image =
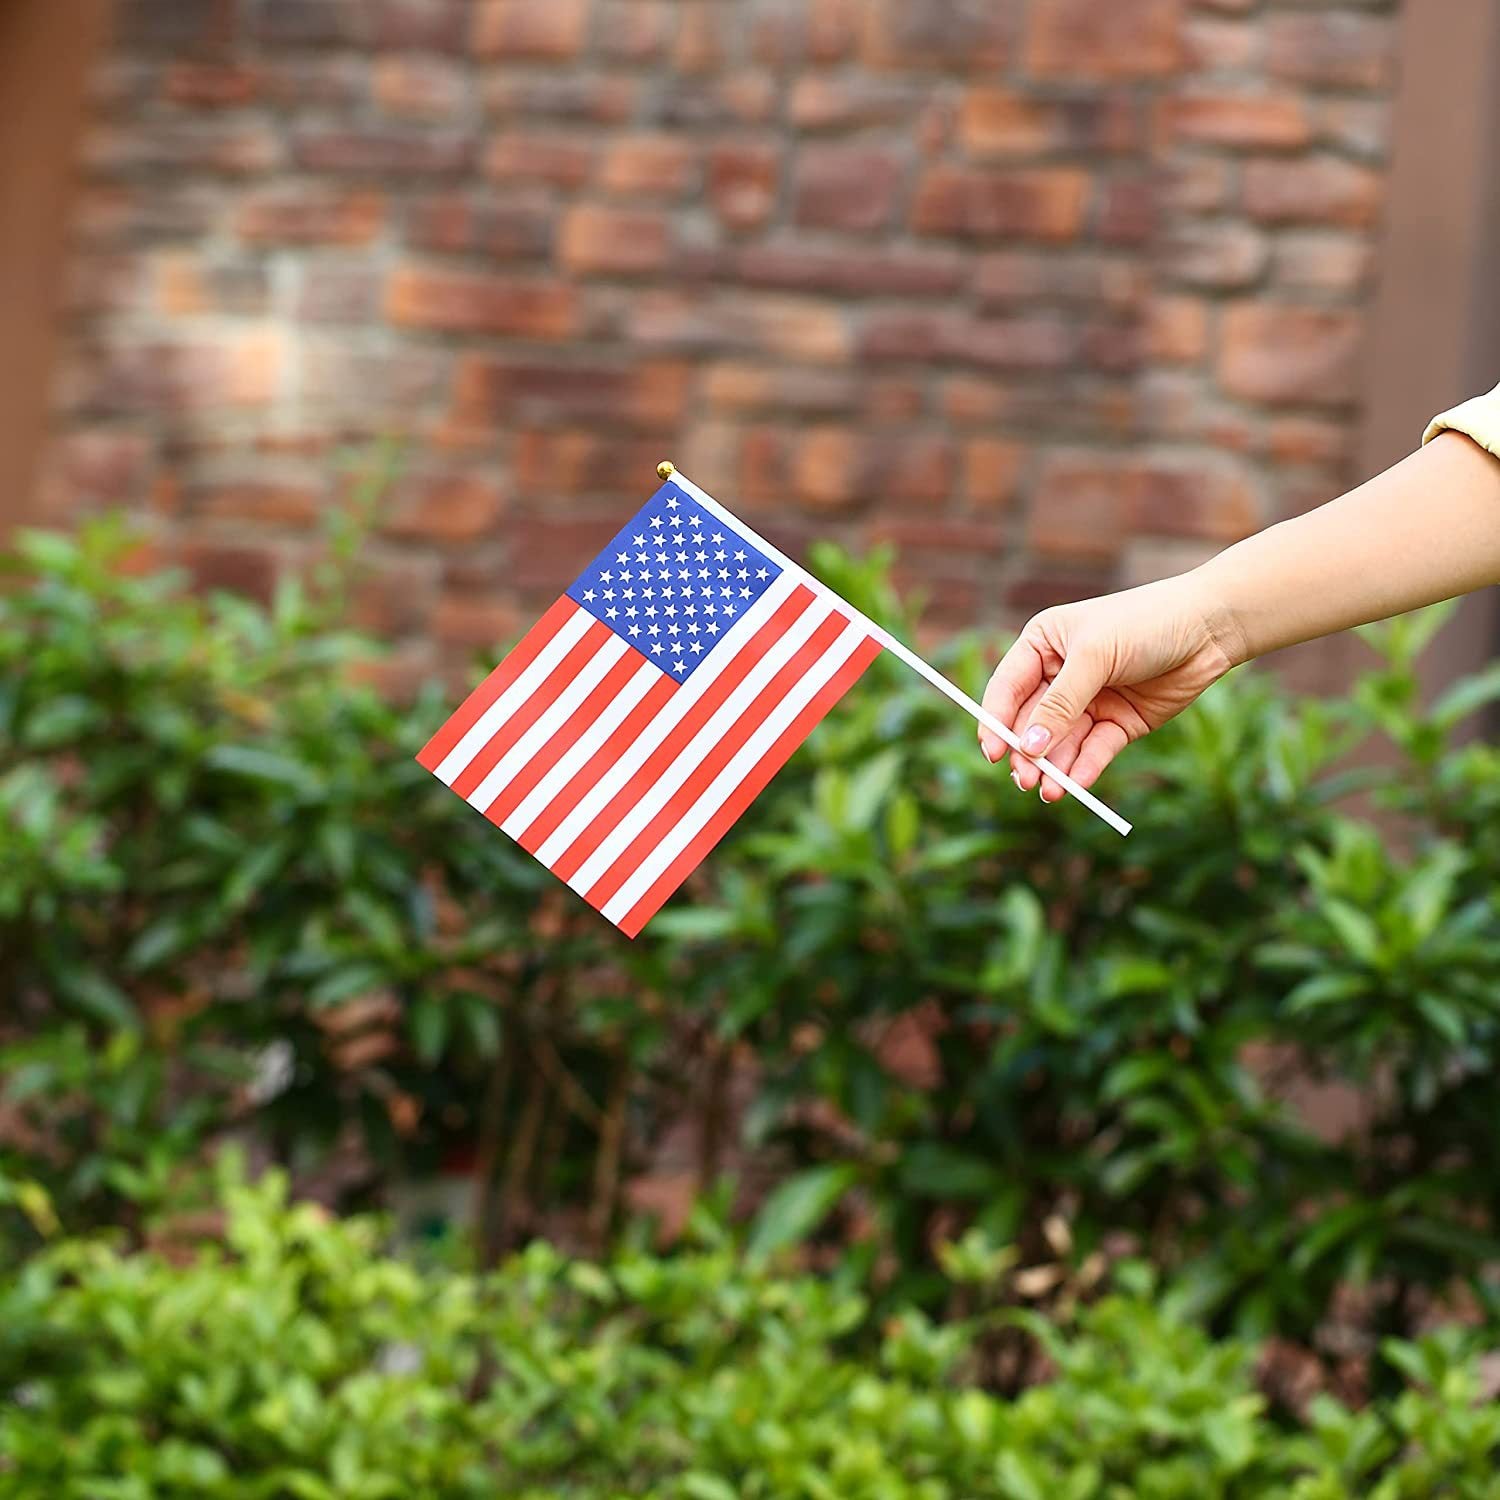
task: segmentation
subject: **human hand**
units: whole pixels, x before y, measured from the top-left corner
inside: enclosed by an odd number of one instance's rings
[[[1025,750],[1047,759],[1087,789],[1123,747],[1170,720],[1247,654],[1234,621],[1197,574],[1191,573],[1120,593],[1047,609],[1030,620],[996,669],[984,694],[984,707],[1019,733]],[[1066,792],[1043,774],[1032,757],[1017,752],[1013,757],[1012,779],[1023,792],[1040,786],[1043,801],[1058,802]],[[999,737],[981,726],[980,747],[992,763],[1002,760],[1008,748]]]

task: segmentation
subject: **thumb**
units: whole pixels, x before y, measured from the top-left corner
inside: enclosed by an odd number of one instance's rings
[[[1056,745],[1079,720],[1105,683],[1106,672],[1097,654],[1086,650],[1073,650],[1065,659],[1057,675],[1036,706],[1021,737],[1022,751],[1033,757],[1045,755],[1049,747]]]

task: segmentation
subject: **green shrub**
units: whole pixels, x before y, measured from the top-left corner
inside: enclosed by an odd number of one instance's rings
[[[295,1169],[316,1167],[334,1141],[362,1147],[367,1195],[458,1146],[477,1160],[487,1249],[512,1246],[560,1216],[599,1246],[620,1221],[621,1185],[669,1128],[695,1144],[704,1187],[736,1162],[734,1133],[789,1175],[761,1210],[759,1250],[818,1236],[895,1301],[945,1306],[936,1242],[971,1221],[1030,1267],[1128,1245],[1174,1270],[1217,1329],[1312,1338],[1340,1287],[1360,1286],[1375,1333],[1404,1333],[1459,1278],[1487,1306],[1500,1249],[1500,1119],[1488,1099],[1500,1056],[1500,753],[1454,737],[1500,687],[1493,670],[1422,706],[1413,665],[1442,612],[1400,621],[1371,637],[1381,655],[1347,701],[1292,703],[1266,675],[1238,674],[1111,770],[1106,794],[1138,822],[1124,841],[1074,809],[1043,809],[982,761],[964,717],[893,663],[877,662],[640,943],[626,943],[410,760],[448,706],[443,690],[398,708],[353,675],[359,648],[335,630],[338,591],[286,589],[271,610],[119,573],[120,538],[105,530],[23,543],[24,581],[0,600],[0,1171],[14,1226],[137,1224],[215,1134],[246,1128]],[[1314,1137],[1282,1103],[1286,1075],[1359,1091],[1369,1121],[1343,1141]],[[909,631],[880,557],[860,566],[825,550],[816,566],[871,612]],[[958,640],[940,658],[952,676],[978,686],[994,653]],[[754,1056],[758,1091],[742,1123],[728,1110],[741,1056]],[[1356,786],[1384,809],[1377,827],[1335,809]],[[903,1066],[890,1044],[903,1031],[926,1037],[927,1065]],[[1375,741],[1393,747],[1383,764],[1350,760]],[[1043,1230],[1065,1221],[1064,1252]]]
[[[106,1500],[295,1496],[307,1500],[376,1500],[405,1496],[639,1496],[678,1500],[951,1500],[1138,1497],[1177,1500],[1262,1496],[1495,1496],[1500,1406],[1475,1404],[1473,1376],[1447,1341],[1393,1347],[1390,1354],[1412,1383],[1396,1402],[1354,1415],[1324,1400],[1307,1430],[1291,1434],[1268,1423],[1250,1383],[1250,1351],[1212,1342],[1168,1309],[1138,1297],[1107,1297],[1060,1331],[1037,1325],[1055,1367],[1052,1377],[1010,1402],[969,1381],[973,1329],[934,1327],[913,1312],[871,1329],[861,1297],[833,1283],[750,1271],[725,1247],[665,1261],[629,1254],[605,1266],[567,1259],[540,1243],[484,1278],[420,1268],[380,1255],[375,1226],[285,1204],[278,1182],[228,1189],[227,1245],[167,1258],[83,1242],[58,1245],[0,1290],[0,1497]]]

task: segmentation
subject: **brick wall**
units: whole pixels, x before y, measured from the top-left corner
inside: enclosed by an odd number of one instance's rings
[[[797,547],[815,534],[898,543],[906,576],[929,590],[938,623],[1014,621],[1044,603],[1171,570],[1286,511],[1329,497],[1347,479],[1392,88],[1395,0],[121,0],[117,39],[96,84],[70,268],[67,352],[56,385],[54,443],[39,504],[55,520],[123,501],[146,517],[160,548],[210,581],[258,589],[309,552],[341,443],[396,432],[410,444],[360,603],[365,620],[403,640],[410,670],[510,633],[646,491],[663,456]]]

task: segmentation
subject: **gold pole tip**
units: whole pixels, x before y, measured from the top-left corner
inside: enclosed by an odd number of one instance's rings
[[[662,461],[657,466],[657,472],[659,477],[664,481],[671,479],[675,471],[675,465],[670,461]]]

